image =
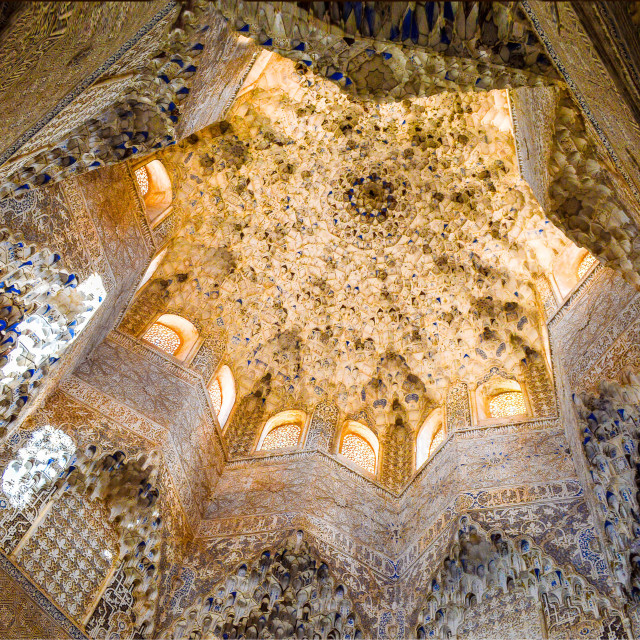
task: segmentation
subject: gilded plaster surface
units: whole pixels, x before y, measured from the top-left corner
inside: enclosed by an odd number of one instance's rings
[[[3,476],[0,491],[0,581],[10,595],[0,599],[0,636],[45,637],[49,625],[56,637],[129,638],[291,637],[356,638],[640,638],[637,478],[639,401],[637,263],[632,157],[617,163],[620,140],[634,127],[630,88],[582,102],[571,81],[587,86],[581,70],[560,63],[586,51],[596,73],[590,90],[610,88],[592,27],[606,22],[606,11],[571,14],[566,42],[554,23],[574,8],[501,4],[289,5],[196,2],[182,6],[164,5],[142,32],[133,21],[109,44],[102,34],[57,90],[89,73],[90,62],[138,29],[130,48],[111,64],[114,78],[85,88],[40,135],[60,151],[70,140],[85,152],[75,169],[57,165],[52,185],[41,187],[43,167],[16,171],[2,193],[14,192],[21,176],[33,187],[0,200],[3,226],[59,254],[80,278],[99,272],[107,291],[106,301],[30,406],[0,442],[0,471],[18,479],[29,504],[15,504],[16,485]],[[172,189],[171,209],[155,227],[133,176],[140,163],[119,164],[137,143],[145,152],[188,137],[153,156],[167,168]],[[73,33],[124,7],[117,3],[77,19],[47,5],[0,14],[0,38],[14,37],[27,11],[42,11],[50,17],[39,56],[51,55],[53,41],[83,43]],[[161,312],[191,320],[199,339],[182,361],[145,342],[141,335]],[[302,436],[297,446],[275,451],[256,450],[265,423],[283,409],[298,411]],[[379,446],[376,473],[367,472],[339,453],[344,424],[368,428]],[[483,389],[510,389],[519,384],[527,414],[497,419],[482,413]],[[223,363],[233,375],[237,400],[223,430],[206,387]],[[428,416],[439,415],[444,438],[416,469],[416,435]],[[57,433],[70,451],[33,450],[41,432]],[[167,244],[167,252],[146,286],[134,292],[151,257]],[[568,238],[587,248],[615,271],[597,264],[580,273],[581,252]],[[612,51],[629,75],[634,71],[611,34]],[[100,169],[90,164],[101,149]]]
[[[364,401],[377,416],[388,416],[395,398],[405,403],[418,419],[454,377],[473,382],[493,365],[516,373],[523,357],[537,358],[544,351],[532,279],[567,242],[544,218],[527,185],[518,177],[505,92],[478,95],[448,94],[406,102],[379,105],[354,102],[328,81],[295,70],[293,64],[283,60],[271,64],[249,91],[244,91],[222,124],[200,133],[197,141],[184,142],[162,157],[180,179],[179,206],[192,205],[186,226],[173,241],[155,276],[164,282],[163,299],[204,324],[227,328],[230,359],[242,390],[248,391],[267,374],[270,391],[267,408],[291,398],[307,404],[330,392],[346,412],[356,412]]]

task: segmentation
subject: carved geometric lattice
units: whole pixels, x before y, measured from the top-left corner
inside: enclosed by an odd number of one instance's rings
[[[270,450],[294,447],[298,444],[301,432],[301,427],[296,424],[285,424],[276,427],[268,433],[263,442],[262,449],[266,450]]]
[[[145,166],[135,171],[135,176],[139,186],[141,194],[144,197],[147,193],[149,189],[149,185],[148,172]]]
[[[489,400],[489,406],[490,416],[494,418],[506,417],[526,413],[526,407],[523,394],[518,391],[500,393]]]
[[[375,452],[369,443],[363,438],[355,434],[349,434],[344,437],[341,450],[341,454],[357,464],[370,473],[375,473],[376,459]]]
[[[597,260],[592,254],[588,253],[583,257],[578,267],[577,274],[579,281],[583,278],[597,261]]]
[[[93,502],[67,492],[54,506],[17,556],[17,563],[32,576],[57,605],[76,618],[84,615],[94,595],[108,573],[114,556],[117,552],[115,534],[105,507],[97,500]]]
[[[219,381],[216,377],[208,388],[212,402],[217,417],[220,413],[223,398],[221,386]]]
[[[181,340],[178,334],[172,329],[160,323],[154,323],[143,336],[143,339],[153,344],[162,350],[172,355],[175,353],[180,346]]]

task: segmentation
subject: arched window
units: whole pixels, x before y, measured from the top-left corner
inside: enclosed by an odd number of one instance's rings
[[[437,409],[431,412],[423,424],[418,434],[416,444],[416,469],[419,469],[445,438],[445,430],[443,426],[443,417],[441,409]]]
[[[25,446],[18,450],[16,457],[7,466],[2,477],[2,491],[13,507],[22,508],[28,505],[38,490],[57,479],[69,465],[75,453],[75,446],[71,438],[62,431],[47,425],[32,434]]]
[[[180,337],[177,332],[160,322],[156,322],[148,329],[144,336],[144,339],[153,344],[162,350],[172,355],[177,351],[181,344]]]
[[[293,448],[297,447],[301,442],[306,419],[306,415],[303,411],[295,410],[288,410],[280,413],[270,419],[266,424],[263,430],[257,449],[260,450],[273,450]]]
[[[162,218],[169,213],[168,209],[172,202],[173,197],[170,177],[162,163],[158,160],[154,160],[135,170],[135,177],[142,197],[144,201],[150,224],[154,226],[159,223]]]
[[[579,282],[585,277],[597,260],[593,255],[587,252],[583,257],[580,262],[577,269],[577,275]]]
[[[192,323],[185,319],[174,314],[163,314],[149,327],[142,337],[146,341],[169,354],[174,356],[180,360],[184,360],[191,354],[199,336],[196,328]]]
[[[523,392],[519,391],[506,391],[493,396],[489,401],[489,411],[490,417],[497,418],[513,416],[527,413]]]
[[[500,419],[514,417],[525,418],[529,412],[526,398],[520,384],[515,380],[509,379],[496,374],[477,388],[476,392],[476,402],[479,422],[488,419]]]
[[[235,402],[236,397],[235,384],[233,376],[228,366],[223,365],[218,371],[209,384],[208,388],[220,427],[224,428],[231,411]]]
[[[343,427],[339,450],[340,454],[366,471],[374,475],[376,475],[379,450],[379,443],[377,438],[373,432],[367,427],[359,422],[351,421],[347,421]]]
[[[298,445],[301,433],[301,427],[294,423],[287,423],[276,427],[270,431],[263,441],[262,446],[262,450],[269,450],[296,447]]]

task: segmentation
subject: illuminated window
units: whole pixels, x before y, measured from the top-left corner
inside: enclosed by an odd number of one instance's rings
[[[440,428],[435,435],[434,435],[429,447],[428,456],[430,456],[444,440],[445,436],[445,432],[443,428]]]
[[[587,253],[583,258],[580,263],[577,271],[578,279],[581,280],[588,272],[591,268],[598,260],[591,254]]]
[[[301,427],[296,424],[283,424],[272,429],[266,436],[263,441],[261,449],[266,450],[271,450],[295,447],[298,445],[301,433]]]
[[[12,506],[22,508],[28,505],[36,492],[46,484],[50,483],[59,477],[69,464],[75,451],[75,446],[71,438],[63,432],[48,425],[33,433],[24,447],[17,452],[16,458],[9,463],[2,476],[2,491],[9,500]]]
[[[218,378],[215,378],[209,387],[209,391],[216,415],[219,416],[221,410],[223,398],[222,389]]]
[[[187,361],[194,353],[198,345],[199,335],[198,329],[188,320],[176,314],[161,314],[141,338],[182,361]]]
[[[235,402],[236,396],[235,382],[231,371],[227,365],[222,365],[215,376],[210,382],[208,388],[214,410],[221,428],[224,428]]]
[[[158,347],[169,354],[174,355],[180,346],[181,342],[179,335],[172,329],[163,324],[156,322],[146,332],[143,337],[145,340]]]
[[[526,413],[527,411],[524,399],[522,392],[516,391],[511,391],[498,394],[489,400],[489,412],[491,417],[496,418],[512,416]]]
[[[445,437],[445,431],[443,427],[443,422],[442,409],[435,409],[429,415],[423,424],[418,434],[416,441],[416,468],[419,469]]]
[[[302,410],[292,410],[283,411],[275,415],[267,421],[264,428],[260,439],[258,443],[257,450],[273,450],[297,447],[300,443],[306,419],[306,414]]]
[[[158,160],[153,160],[135,171],[135,176],[139,186],[141,194],[145,204],[147,215],[152,227],[159,223],[170,210],[169,208],[173,199],[171,180],[162,162]]]
[[[135,176],[139,186],[142,197],[144,198],[149,190],[149,179],[148,172],[146,167],[142,167],[135,171]]]
[[[376,456],[373,448],[364,438],[356,434],[348,433],[343,440],[341,450],[341,454],[360,466],[367,471],[374,474],[376,465]]]

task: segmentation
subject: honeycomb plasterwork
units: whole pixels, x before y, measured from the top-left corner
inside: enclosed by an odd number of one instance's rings
[[[199,141],[182,143],[161,158],[184,179],[175,199],[192,210],[185,229],[174,239],[155,276],[167,285],[164,296],[202,322],[227,328],[229,351],[238,367],[240,388],[249,389],[268,372],[271,386],[308,402],[330,391],[348,413],[364,400],[387,412],[394,398],[422,404],[455,374],[464,379],[483,374],[494,360],[513,371],[521,358],[542,348],[532,279],[567,242],[546,220],[526,185],[518,177],[505,93],[447,94],[394,104],[354,103],[330,83],[315,76],[297,74],[289,61],[274,62],[251,90],[241,95],[223,124],[198,134]]]
[[[599,186],[596,171],[572,192],[572,179],[602,160],[562,91],[552,90],[560,125],[546,128],[540,148],[517,148],[520,162],[529,155],[533,195],[519,179],[505,93],[442,94],[479,73],[477,54],[485,45],[468,41],[499,28],[506,47],[477,88],[545,83],[555,76],[517,7],[436,4],[434,30],[425,6],[419,3],[375,12],[375,33],[365,34],[366,10],[317,4],[291,7],[301,14],[324,11],[324,31],[290,33],[290,21],[270,45],[263,40],[280,28],[268,9],[248,26],[251,37],[300,61],[319,52],[318,32],[326,35],[324,61],[314,57],[310,68],[343,86],[352,70],[357,95],[374,95],[376,81],[393,96],[435,93],[434,97],[380,104],[355,101],[330,83],[277,58],[233,106],[226,120],[161,155],[175,180],[176,206],[166,227],[118,228],[104,204],[133,186],[133,171],[109,171],[116,186],[94,204],[105,225],[81,228],[70,259],[83,268],[106,265],[117,297],[125,299],[147,257],[134,247],[158,248],[185,222],[148,290],[141,293],[122,329],[113,332],[0,447],[1,469],[28,447],[29,438],[47,425],[65,430],[81,450],[98,444],[97,479],[113,493],[121,487],[100,474],[123,454],[135,481],[149,454],[158,457],[159,508],[166,526],[160,555],[110,564],[106,554],[94,559],[96,537],[117,556],[111,512],[72,492],[46,512],[60,485],[37,487],[24,509],[0,499],[0,545],[67,614],[53,612],[56,636],[130,637],[166,634],[188,616],[179,633],[196,638],[217,606],[219,630],[242,633],[270,612],[262,628],[283,636],[300,626],[354,636],[356,626],[380,640],[418,635],[420,626],[432,624],[436,638],[456,629],[456,637],[607,638],[640,635],[640,608],[631,602],[638,583],[636,496],[638,378],[627,378],[626,367],[640,367],[638,294],[611,271],[596,264],[558,310],[549,267],[568,243],[547,221],[534,198],[565,208],[574,239],[623,272],[636,268],[619,253],[634,230]],[[495,373],[522,383],[533,419],[475,427],[474,390]],[[203,342],[192,362],[180,364],[137,339],[160,310],[178,311],[197,325]],[[353,419],[369,426],[380,442],[378,476],[368,477],[336,457],[344,422]],[[253,454],[268,416],[293,406],[309,416],[298,447]],[[205,385],[225,361],[238,379],[238,399],[222,435]],[[23,633],[10,614],[24,606],[29,636],[49,621],[0,575],[10,594],[0,599],[0,635]],[[413,459],[417,426],[436,408],[443,411],[442,440],[416,475]],[[32,191],[22,200],[7,200],[4,212],[36,233],[56,233],[36,203],[47,200]],[[404,73],[397,61],[420,39],[417,61],[441,60],[443,75],[427,87],[424,74]],[[54,188],[46,198],[90,210],[83,185],[100,188],[89,176]],[[329,590],[299,569],[310,557],[326,559],[333,582]],[[294,553],[271,572],[259,562],[265,549]],[[568,408],[573,391],[594,391],[609,374],[628,386],[605,385]],[[544,314],[547,318],[557,381],[546,366]],[[253,569],[270,577],[256,593]],[[96,109],[120,86],[97,93]],[[477,527],[470,540],[459,535],[470,521]],[[54,608],[40,592],[39,608],[50,614]],[[136,530],[138,526],[126,508],[118,514]],[[425,619],[433,596],[441,612]],[[132,584],[132,570],[153,568]],[[105,330],[117,312],[95,321]],[[554,163],[547,167],[549,144],[555,144]],[[85,542],[89,568],[76,550]],[[403,44],[389,42],[394,25]],[[300,40],[313,46],[291,53]],[[239,7],[234,19],[255,10]]]
[[[557,74],[541,44],[518,5],[485,5],[481,3],[431,2],[380,4],[376,6],[344,5],[316,5],[312,8],[284,3],[239,3],[222,0],[217,4],[238,32],[251,37],[260,45],[292,59],[337,83],[347,92],[363,97],[402,99],[407,96],[426,95],[449,90],[481,90],[526,85],[539,86],[553,81]]]

